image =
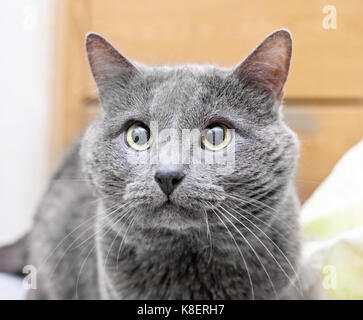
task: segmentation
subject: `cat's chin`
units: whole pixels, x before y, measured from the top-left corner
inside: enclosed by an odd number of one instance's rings
[[[185,203],[173,199],[169,200],[166,200],[156,208],[154,209],[166,212],[170,212],[170,211],[190,218],[194,218],[197,216],[199,216],[199,212],[201,212],[202,208],[200,203],[194,202],[190,199],[189,203]]]
[[[167,200],[159,206],[154,209],[154,212],[167,215],[172,214],[174,217],[187,215],[188,216],[193,216],[191,210],[179,204],[174,201],[168,200]]]
[[[148,211],[148,214],[143,217],[146,221],[146,225],[150,227],[157,228],[163,228],[175,230],[179,230],[186,229],[192,227],[197,227],[202,220],[199,211],[188,208],[169,200],[167,200],[161,204],[153,209],[152,211]]]

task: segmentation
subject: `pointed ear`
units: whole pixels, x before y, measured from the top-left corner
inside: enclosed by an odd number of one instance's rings
[[[86,48],[89,64],[94,78],[98,88],[101,90],[117,80],[118,81],[128,81],[137,71],[133,64],[127,59],[105,39],[101,36],[95,33],[88,33],[86,37]]]
[[[287,79],[292,51],[292,40],[290,32],[286,30],[279,30],[269,35],[264,41],[262,41],[257,47],[243,62],[238,65],[234,71],[234,73],[238,78],[251,82],[265,90],[267,90],[272,93],[275,99],[281,100],[283,96],[283,88]]]

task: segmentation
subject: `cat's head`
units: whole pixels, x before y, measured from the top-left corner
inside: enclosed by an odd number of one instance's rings
[[[297,151],[297,141],[294,134],[283,124],[280,107],[290,62],[292,45],[290,33],[280,29],[267,37],[248,57],[235,67],[226,68],[210,65],[193,65],[150,67],[132,62],[126,58],[101,36],[93,33],[87,36],[86,46],[91,70],[97,85],[102,111],[100,116],[88,129],[83,140],[82,157],[85,170],[99,196],[103,198],[109,210],[117,209],[135,217],[135,225],[176,229],[203,226],[207,214],[211,224],[219,221],[233,209],[246,208],[256,216],[264,214],[264,206],[275,208],[284,196],[294,174]],[[264,221],[271,217],[265,216]]]

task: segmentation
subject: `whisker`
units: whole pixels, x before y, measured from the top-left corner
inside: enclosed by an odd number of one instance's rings
[[[294,286],[296,289],[300,291],[300,294],[302,294],[302,287],[297,273],[291,262],[287,257],[283,251],[267,234],[262,230],[252,221],[246,217],[245,216],[226,204],[225,203],[226,206],[235,212],[240,216],[245,219],[261,232],[277,249],[282,255],[285,258],[293,272],[297,280],[299,285],[299,289],[298,289]],[[242,209],[240,209],[244,212],[250,214],[249,212]]]
[[[204,209],[206,225],[207,237],[208,240],[209,238],[210,248],[209,256],[208,260],[208,264],[210,264],[213,254],[213,248],[212,241],[211,232],[208,219],[208,215],[206,210],[207,209],[203,208]]]
[[[237,243],[236,239],[235,238],[231,232],[228,227],[224,222],[219,216],[216,211],[215,212],[211,203],[207,202],[211,208],[211,209],[217,217],[221,222],[225,228],[232,239],[241,257],[245,267],[249,281],[251,290],[251,300],[254,300],[254,288],[252,280],[247,263],[243,254],[240,248]]]
[[[239,209],[246,213],[250,216],[259,221],[265,225],[270,229],[272,229],[274,230],[288,242],[291,243],[293,242],[289,239],[282,233],[277,229],[272,227],[272,225],[263,220],[257,216],[248,211],[244,209],[240,206],[237,206],[238,208]],[[280,218],[276,216],[275,218],[280,222],[286,226],[289,230],[293,231],[293,229]],[[228,198],[234,199],[238,201],[240,201],[244,204],[249,204],[248,202],[244,202],[244,200],[238,199],[227,195]],[[256,208],[262,208],[260,207],[256,206],[258,207]]]
[[[81,274],[86,262],[91,254],[95,249],[96,247],[96,245],[95,242],[92,246],[91,250],[89,252],[82,263],[79,271],[77,276],[76,285],[76,298],[78,298],[78,287]],[[110,232],[111,228],[108,228],[108,229],[105,234],[106,235]],[[101,227],[98,229],[102,229],[102,227]]]
[[[239,196],[234,194],[232,195],[228,194],[230,195],[225,195],[228,197],[235,200],[240,201],[244,204],[249,204],[257,208],[261,209],[262,208],[262,204],[266,206],[265,204],[257,200],[250,198],[251,199],[245,198],[243,198]],[[282,220],[279,216],[279,214],[277,210],[267,206],[267,207],[275,213],[273,214],[272,215],[271,211],[264,211],[271,215],[289,229],[289,230],[294,231],[291,226],[286,223],[286,221]],[[251,201],[257,202],[260,206],[251,203]]]
[[[116,234],[110,246],[106,256],[104,264],[104,268],[106,267],[107,263],[108,257],[111,251],[114,244],[114,243],[118,237],[122,229],[123,228],[119,228],[119,229]],[[112,225],[111,228],[122,221],[123,218],[127,216],[130,212],[130,210],[127,210],[122,216],[122,217],[115,222],[116,223]]]
[[[278,299],[274,284],[273,283],[271,278],[267,270],[261,260],[260,257],[256,251],[247,239],[242,233],[235,225],[230,219],[221,212],[220,211],[221,214],[234,228],[243,238],[245,242],[246,242],[253,252],[261,265],[264,271],[268,278],[275,295],[276,300]],[[234,218],[235,217],[222,207],[219,207],[222,209],[228,214]],[[237,221],[239,221],[238,218]]]
[[[79,271],[77,276],[76,285],[76,293],[75,291],[76,299],[80,298],[78,296],[78,287],[81,274],[86,262],[91,254],[95,249],[96,248],[95,244],[94,244],[82,263]]]
[[[261,244],[273,259],[280,269],[290,282],[293,286],[294,285],[293,281],[291,279],[284,268],[281,265],[273,254],[267,247],[259,237],[249,228],[242,222],[233,215],[231,213],[221,206],[219,207],[223,210],[234,219],[238,222],[252,234]],[[238,231],[238,228],[237,229]]]
[[[94,233],[87,238],[75,247],[76,248],[78,248],[82,246],[83,244],[91,239],[101,231],[101,227],[97,230],[98,231]],[[101,220],[105,220],[106,218],[111,216],[113,214],[117,212],[126,206],[126,204],[124,204],[117,208],[113,211],[105,216],[101,218]]]
[[[54,181],[62,181],[69,182],[67,181],[82,182],[88,182],[92,181],[91,179],[81,178],[62,177],[60,178],[55,178],[51,180]]]
[[[47,262],[52,256],[59,247],[74,233],[80,228],[85,225],[85,224],[90,222],[97,217],[97,213],[96,213],[81,223],[64,237],[62,239],[48,255],[43,260],[39,266],[38,268],[40,269],[43,265],[47,263]],[[117,205],[112,206],[108,209],[112,209],[118,206],[118,203]],[[89,228],[89,225],[86,230],[87,232]],[[84,232],[80,233],[83,234]]]
[[[124,235],[121,243],[119,247],[116,261],[117,267],[117,271],[119,266],[118,260],[119,261],[120,254],[125,240],[126,240],[127,235],[138,215],[139,214],[135,214],[135,215],[131,220],[129,225]]]
[[[67,253],[80,238],[92,228],[94,227],[94,224],[90,224],[89,226],[78,235],[76,239],[71,242],[71,243],[65,250],[55,265],[52,269],[52,271],[50,276],[51,278],[60,263],[64,258]],[[121,209],[124,205],[121,206],[102,217],[101,220],[105,220],[105,219],[110,217]],[[74,248],[78,248],[91,239],[100,231],[101,227],[100,227],[98,231],[94,233],[90,236],[84,241],[80,244]]]
[[[265,203],[256,199],[249,197],[244,197],[236,193],[233,193],[233,192],[229,194],[232,195],[237,198],[241,200],[256,202],[262,206],[267,208],[273,212],[277,214],[278,214],[278,211],[274,208],[273,208]],[[252,203],[251,205],[253,205]]]

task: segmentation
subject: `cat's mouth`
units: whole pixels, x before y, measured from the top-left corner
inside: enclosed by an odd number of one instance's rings
[[[187,207],[179,203],[172,199],[167,199],[160,205],[153,210],[151,216],[148,217],[148,223],[153,225],[158,228],[162,228],[176,230],[183,230],[187,228],[200,228],[201,226],[200,222],[201,222],[200,216],[196,210]]]
[[[189,216],[192,210],[192,209],[176,200],[169,197],[165,200],[165,201],[155,208],[155,210],[161,213],[167,214],[171,213],[173,215],[179,215],[183,216],[185,215]]]
[[[160,208],[171,209],[177,207],[182,207],[179,205],[174,201],[169,198],[171,197],[168,197],[167,200],[163,201],[165,202],[160,205]]]
[[[193,215],[193,213],[198,212],[200,208],[204,206],[200,199],[195,199],[189,198],[189,202],[181,201],[183,199],[173,199],[173,197],[168,197],[165,201],[158,206],[156,210],[173,212],[177,212],[182,213],[182,215],[186,214],[188,216]]]

